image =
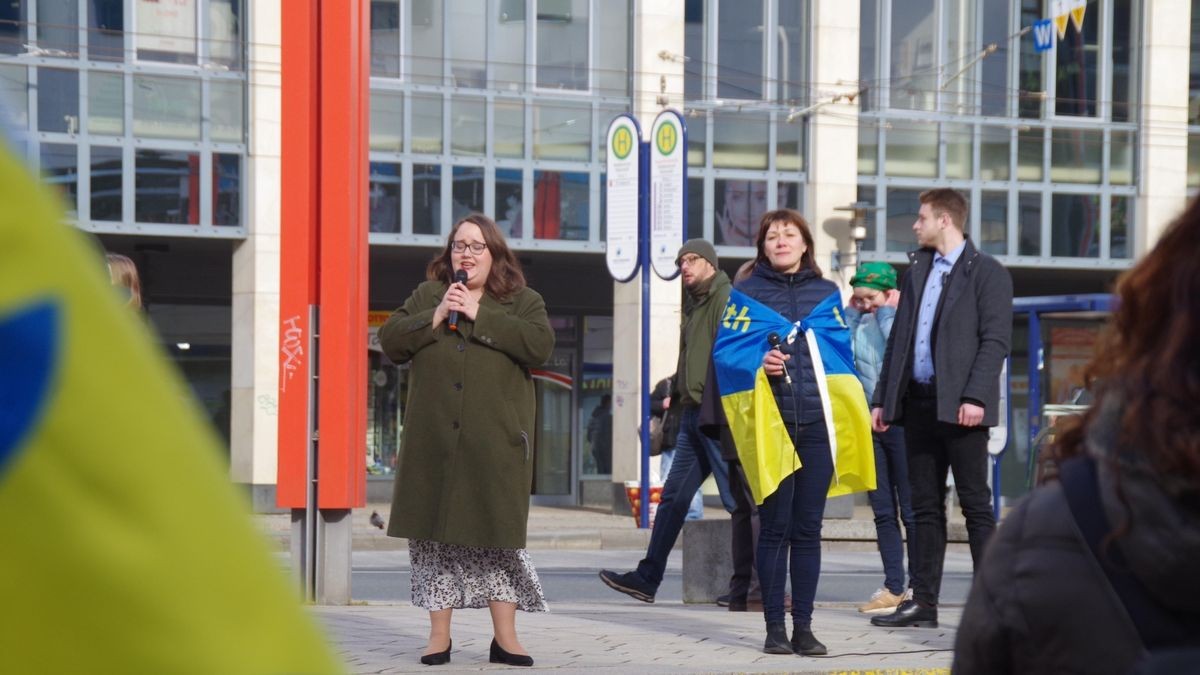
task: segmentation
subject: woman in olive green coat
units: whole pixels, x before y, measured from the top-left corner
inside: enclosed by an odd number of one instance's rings
[[[394,486],[389,535],[408,538],[412,570],[412,602],[430,611],[431,633],[422,662],[433,665],[450,661],[450,624],[452,609],[489,607],[494,627],[490,661],[519,665],[533,664],[516,638],[515,611],[547,611],[539,580],[524,547],[533,469],[532,442],[535,414],[534,386],[529,369],[544,363],[551,355],[554,339],[541,295],[526,287],[523,272],[492,219],[475,213],[455,225],[442,252],[428,265],[427,278],[378,332],[384,353],[395,363],[411,363],[400,468]],[[455,274],[461,269],[467,280],[455,282]]]

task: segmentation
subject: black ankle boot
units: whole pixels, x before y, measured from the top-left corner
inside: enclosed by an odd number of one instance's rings
[[[420,662],[425,665],[442,665],[450,662],[450,655],[452,644],[452,639],[448,644],[448,645],[445,651],[424,655],[420,657]]]
[[[818,656],[827,654],[827,647],[815,638],[810,628],[803,628],[796,626],[790,643],[794,653],[807,656]]]
[[[767,633],[763,649],[764,653],[773,654],[794,654],[792,646],[789,642],[784,622],[769,622],[767,625]]]
[[[533,660],[530,656],[526,655],[511,654],[502,649],[494,638],[490,646],[490,662],[514,666],[533,666]]]

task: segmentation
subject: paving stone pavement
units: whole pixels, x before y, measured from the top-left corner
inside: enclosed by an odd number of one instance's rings
[[[814,633],[829,647],[830,657],[807,657],[763,654],[761,650],[764,631],[761,613],[734,613],[709,605],[688,605],[678,602],[641,606],[621,601],[610,603],[554,603],[551,613],[518,615],[518,627],[523,645],[535,659],[534,669],[550,669],[566,673],[723,673],[752,672],[849,673],[949,673],[954,637],[962,608],[942,606],[939,629],[879,630],[850,605],[818,604],[814,617]],[[453,617],[454,645],[449,665],[433,668],[418,663],[428,632],[427,613],[406,603],[311,608],[353,673],[462,672],[508,668],[487,662],[491,635],[490,618],[487,610],[458,610]]]

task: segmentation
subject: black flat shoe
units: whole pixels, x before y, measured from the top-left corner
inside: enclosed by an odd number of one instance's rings
[[[528,655],[524,655],[512,654],[507,652],[499,646],[498,642],[493,638],[490,647],[490,662],[514,666],[533,666],[533,659]]]
[[[827,649],[825,645],[815,638],[810,629],[796,629],[793,634],[791,641],[791,645],[795,653],[806,656],[821,656],[827,654]]]
[[[452,644],[452,639],[445,651],[424,655],[420,657],[420,662],[425,665],[442,665],[450,662],[450,655]]]
[[[914,600],[906,600],[899,605],[894,613],[882,616],[876,616],[871,619],[871,625],[890,628],[913,627],[938,628],[937,606],[925,606]]]
[[[764,653],[771,654],[793,654],[794,652],[788,638],[784,623],[767,623],[767,633],[763,649]]]

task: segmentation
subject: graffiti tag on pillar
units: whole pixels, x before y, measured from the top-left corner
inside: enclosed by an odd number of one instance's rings
[[[287,385],[301,365],[304,352],[302,343],[303,329],[298,324],[300,317],[296,315],[287,319],[283,323],[284,327],[281,351],[283,358],[282,366],[284,373],[281,384],[281,391],[286,392]]]

